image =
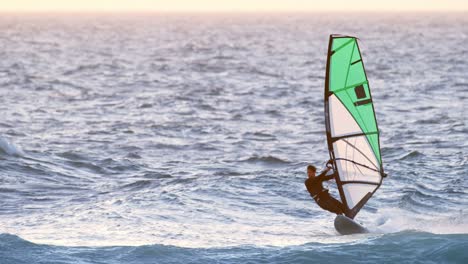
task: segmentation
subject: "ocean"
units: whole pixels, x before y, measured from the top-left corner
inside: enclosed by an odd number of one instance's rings
[[[0,263],[337,263],[468,263],[468,135],[466,106],[468,101],[468,17],[466,13],[405,13],[201,14],[2,14],[0,22]],[[340,236],[333,227],[333,215],[320,209],[310,197],[304,186],[307,164],[323,167],[328,158],[325,132],[323,96],[328,39],[333,32],[358,37],[371,89],[381,136],[382,157],[387,179],[355,219],[371,230],[368,234]]]

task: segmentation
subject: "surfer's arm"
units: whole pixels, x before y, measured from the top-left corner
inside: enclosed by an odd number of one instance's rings
[[[329,175],[326,174],[332,169],[328,167],[317,177],[320,181],[326,181],[334,179],[334,173],[333,173]]]

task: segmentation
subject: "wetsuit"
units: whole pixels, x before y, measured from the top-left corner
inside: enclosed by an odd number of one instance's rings
[[[323,187],[322,182],[330,180],[334,178],[334,174],[328,176],[326,175],[327,171],[323,171],[320,175],[313,178],[309,178],[305,181],[305,185],[307,189],[311,196],[321,208],[337,214],[343,214],[344,211],[342,203],[331,196],[328,192],[328,190]]]

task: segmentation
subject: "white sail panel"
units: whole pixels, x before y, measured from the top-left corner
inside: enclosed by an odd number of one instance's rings
[[[348,208],[352,209],[370,192],[372,193],[378,186],[381,179],[380,173],[375,165],[377,161],[375,155],[368,142],[366,136],[358,136],[356,137],[344,138],[337,141],[332,145],[335,152],[335,158],[338,174],[341,181],[345,183],[342,186]],[[364,184],[359,182],[375,183],[373,184]]]
[[[376,188],[378,186],[366,184],[344,184],[342,187],[344,192],[347,204],[349,208],[353,208],[370,192],[372,193]]]
[[[362,131],[350,113],[335,95],[331,95],[329,99],[330,122],[331,136],[336,137],[342,136],[359,133],[362,133]]]
[[[336,163],[339,176],[341,181],[363,181],[372,183],[376,183],[376,184],[380,182],[380,175],[377,171],[356,164],[352,161],[344,160],[337,160]]]
[[[342,159],[351,161],[355,164],[361,167],[368,167],[378,171],[379,169],[377,160],[373,151],[368,141],[366,136],[355,136],[357,137],[344,138],[337,141],[333,143],[333,148],[335,152],[335,159],[339,160]],[[380,181],[380,173],[376,172],[379,179]]]
[[[380,166],[374,151],[369,143],[368,137],[366,136],[359,136],[357,137],[347,138],[342,140],[346,143],[353,146],[355,161],[361,164],[365,164],[377,170],[380,170]],[[370,164],[367,163],[369,162]]]

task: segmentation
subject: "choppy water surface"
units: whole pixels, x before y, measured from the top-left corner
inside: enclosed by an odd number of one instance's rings
[[[0,230],[0,257],[7,263],[50,263],[121,263],[296,262],[351,260],[377,262],[415,261],[462,262],[467,260],[468,234],[467,210],[468,136],[466,107],[468,92],[468,16],[464,14],[411,14],[371,15],[313,14],[291,15],[73,15],[3,15],[0,19]],[[303,185],[306,164],[321,165],[328,159],[324,132],[323,91],[328,36],[331,32],[358,36],[373,94],[381,135],[384,165],[389,176],[374,197],[356,218],[373,231],[370,235],[338,236],[332,226],[333,216],[314,205]]]

